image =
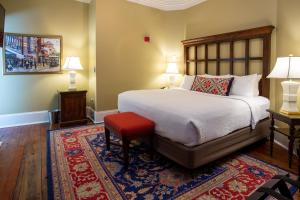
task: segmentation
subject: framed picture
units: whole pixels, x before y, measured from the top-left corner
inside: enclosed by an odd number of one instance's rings
[[[24,34],[4,33],[4,73],[5,75],[22,74],[33,74],[56,73],[61,73],[62,44],[62,36],[51,36],[29,35]]]

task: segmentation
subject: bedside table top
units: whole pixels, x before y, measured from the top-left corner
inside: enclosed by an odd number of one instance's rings
[[[270,114],[279,116],[290,119],[294,119],[298,120],[299,119],[300,121],[300,115],[290,115],[279,112],[281,111],[272,110],[274,109],[269,109],[266,111],[270,113]]]
[[[65,90],[59,91],[58,89],[58,93],[62,94],[66,94],[79,93],[87,93],[87,90]]]

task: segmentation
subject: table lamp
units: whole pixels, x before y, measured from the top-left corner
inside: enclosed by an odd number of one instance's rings
[[[174,87],[175,85],[176,75],[179,74],[177,66],[177,63],[175,62],[169,62],[167,65],[166,75],[167,74],[169,75],[170,87]]]
[[[297,92],[300,85],[300,83],[292,80],[293,79],[300,78],[300,57],[295,57],[291,55],[288,57],[278,57],[274,68],[267,78],[281,78],[288,79],[290,80],[286,81],[281,82],[281,83],[283,90],[283,103],[280,112],[290,115],[296,114],[300,114],[300,112],[297,107]]]
[[[76,70],[83,70],[83,68],[81,64],[80,59],[79,57],[67,57],[65,63],[63,67],[64,70],[69,70],[69,90],[76,90]]]

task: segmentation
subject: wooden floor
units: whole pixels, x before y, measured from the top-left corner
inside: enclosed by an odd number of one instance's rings
[[[21,199],[26,199],[31,200],[40,199],[47,200],[47,188],[46,165],[46,137],[48,125],[44,124],[32,125],[19,127],[0,129],[0,140],[2,144],[0,147],[0,200]],[[275,145],[274,150],[274,156],[270,157],[268,153],[269,149],[268,143],[259,143],[245,149],[243,151],[257,158],[276,165],[287,170],[297,173],[297,165],[298,165],[296,157],[294,157],[292,170],[288,168],[287,155],[287,151],[279,146]],[[296,194],[296,199],[300,199],[300,195]]]
[[[46,167],[46,136],[48,125],[29,125],[31,126],[26,126],[10,128],[0,129],[0,140],[2,144],[0,148],[0,200],[13,199],[26,199],[30,200],[39,199],[47,199],[47,190]]]

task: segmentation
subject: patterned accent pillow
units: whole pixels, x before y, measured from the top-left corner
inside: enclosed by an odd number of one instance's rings
[[[191,90],[200,92],[207,93],[224,96],[228,96],[230,92],[231,85],[234,78],[207,78],[205,77],[197,76],[194,81]]]

